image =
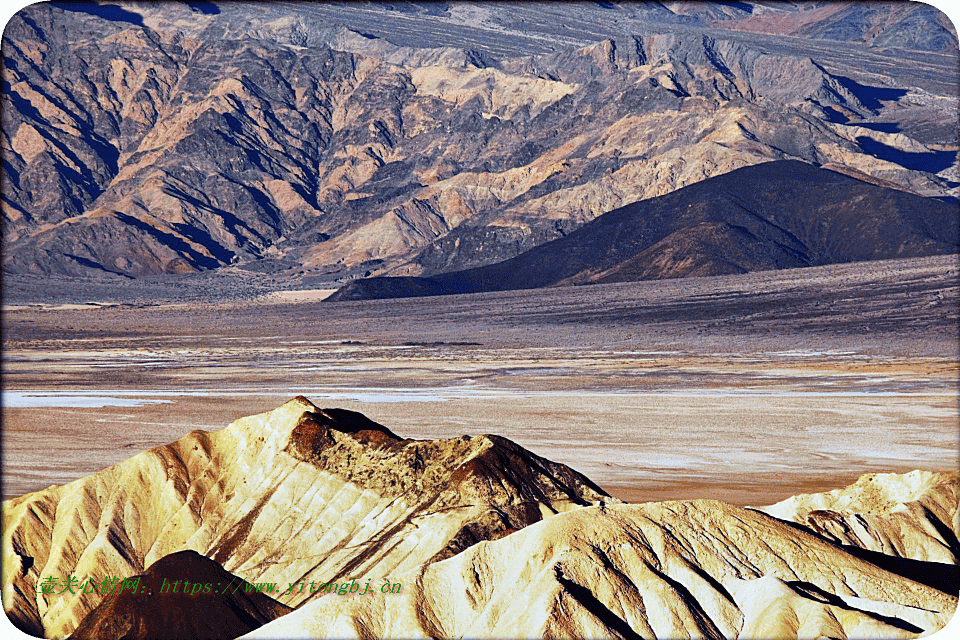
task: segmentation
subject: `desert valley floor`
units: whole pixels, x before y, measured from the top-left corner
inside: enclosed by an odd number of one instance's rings
[[[111,299],[108,294],[82,305],[20,303],[31,281],[8,283],[4,314],[3,491],[5,498],[79,478],[197,429],[218,430],[242,416],[265,411],[300,393],[320,405],[357,410],[411,439],[490,433],[504,436],[545,457],[571,466],[627,502],[708,497],[740,504],[768,504],[794,494],[841,487],[867,472],[956,469],[957,465],[957,262],[954,256],[723,277],[416,299],[323,304],[315,292],[286,292],[233,298],[226,284],[205,301],[139,298]]]
[[[705,278],[367,302],[324,302],[321,291],[272,291],[216,274],[188,285],[106,283],[83,294],[30,277],[5,278],[3,364],[3,594],[6,614],[22,631],[47,638],[158,637],[572,637],[907,638],[942,628],[957,606],[957,255]],[[145,582],[128,593],[45,594],[40,580],[69,575],[104,581],[111,575]],[[312,592],[314,582],[349,579],[406,585],[391,596],[343,598]],[[157,595],[175,577],[217,587],[210,595]]]

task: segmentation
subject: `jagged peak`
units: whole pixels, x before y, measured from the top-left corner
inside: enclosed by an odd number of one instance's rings
[[[378,494],[398,497],[412,491],[428,495],[443,495],[441,502],[453,504],[464,501],[464,496],[491,498],[495,494],[507,497],[510,503],[567,501],[583,506],[607,493],[587,478],[564,466],[539,457],[509,439],[494,435],[462,436],[439,440],[423,440],[404,438],[360,413],[343,409],[318,409],[306,398],[299,396],[277,409],[290,421],[297,409],[304,409],[296,419],[282,450],[286,454]]]

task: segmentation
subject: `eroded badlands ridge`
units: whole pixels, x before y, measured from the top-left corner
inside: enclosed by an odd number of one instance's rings
[[[916,471],[907,474],[866,474],[851,486],[824,493],[795,496],[763,509],[767,514],[804,525],[837,543],[855,546],[893,556],[957,565],[960,553],[957,501],[960,490],[960,480],[956,473],[935,473]]]
[[[803,530],[758,512],[715,501],[699,501],[594,506],[550,518],[496,542],[483,542],[450,559],[415,569],[401,578],[416,587],[390,599],[319,599],[245,636],[249,638],[481,637],[504,638],[560,637],[677,638],[900,638],[943,627],[956,607],[956,598],[880,569]]]
[[[242,419],[215,433],[197,431],[86,478],[6,501],[3,505],[3,606],[23,630],[50,638],[120,630],[132,637],[154,637],[166,618],[182,620],[181,631],[206,636],[211,631],[197,620],[197,602],[182,597],[153,602],[151,594],[129,597],[37,593],[42,578],[150,576],[150,584],[187,575],[206,583],[238,578],[253,583],[323,582],[354,579],[400,582],[404,590],[388,597],[346,597],[298,589],[270,593],[276,599],[213,597],[209,606],[229,608],[236,615],[221,637],[230,638],[253,629],[248,637],[712,637],[911,637],[943,627],[957,606],[957,572],[940,581],[922,579],[927,573],[956,569],[958,473],[917,472],[866,476],[847,489],[790,499],[761,511],[708,500],[623,505],[574,470],[536,456],[502,437],[484,436],[432,441],[406,440],[356,412],[319,408],[300,396],[270,412]]]
[[[193,549],[249,582],[329,581],[344,577],[389,577],[428,562],[449,557],[480,540],[493,539],[557,512],[613,499],[576,471],[536,456],[508,440],[496,436],[464,437],[441,441],[407,441],[360,415],[345,410],[322,410],[300,396],[268,413],[241,419],[217,433],[195,431],[169,445],[154,448],[87,478],[6,501],[3,516],[3,603],[8,614],[22,628],[54,638],[70,634],[100,599],[94,594],[38,595],[37,582],[47,577],[91,579],[137,575],[169,553]],[[312,595],[298,592],[277,597],[283,603],[294,607]]]

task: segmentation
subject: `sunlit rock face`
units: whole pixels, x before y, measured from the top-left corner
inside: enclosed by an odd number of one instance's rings
[[[939,25],[930,15],[893,9],[837,12],[782,11],[746,4],[753,30],[782,32],[799,12],[826,31],[816,46],[728,31],[697,32],[711,22],[742,18],[719,6],[690,23],[686,11],[661,9],[669,21],[622,4],[605,11],[585,3],[568,10],[519,6],[507,11],[466,5],[447,7],[415,29],[388,8],[231,4],[205,13],[182,3],[127,3],[100,8],[42,2],[20,11],[4,32],[2,139],[4,268],[14,272],[147,275],[181,274],[233,265],[292,277],[342,279],[368,274],[421,275],[468,268],[503,260],[565,234],[605,212],[747,166],[791,158],[865,176],[919,195],[957,197],[955,58],[934,56],[916,73],[913,58],[861,56],[836,39],[890,44],[895,23]],[[950,51],[954,36],[940,26],[936,41],[919,48]],[[590,35],[569,33],[568,24],[595,25]],[[368,21],[370,28],[348,29],[336,24],[340,21]],[[470,35],[477,26],[491,30],[470,48]],[[434,46],[413,48],[414,33]],[[401,47],[369,31],[404,41]]]
[[[448,440],[420,441],[403,439],[360,414],[338,409],[321,410],[300,396],[273,411],[241,419],[219,432],[194,431],[174,443],[148,450],[124,462],[77,481],[3,502],[3,605],[20,627],[53,638],[69,634],[101,599],[97,594],[38,594],[38,582],[49,576],[100,580],[141,574],[166,555],[185,550],[197,551],[248,582],[328,581],[347,578],[379,580],[454,555],[479,541],[494,539],[551,515],[612,499],[585,477],[566,467],[541,458],[498,436],[462,437]],[[282,603],[294,607],[316,595],[295,590],[275,597]]]
[[[803,525],[832,541],[898,557],[956,565],[960,553],[958,511],[960,496],[960,480],[956,473],[940,473],[916,470],[907,474],[869,474],[863,476],[852,486],[823,493],[798,495],[763,509],[768,514]]]
[[[326,596],[245,636],[249,638],[482,637],[806,638],[905,638],[943,627],[957,606],[956,597],[883,570],[798,527],[780,521],[760,512],[713,501],[604,505],[557,515],[496,541],[480,543],[447,560],[417,568],[402,575],[403,593],[349,598]]]

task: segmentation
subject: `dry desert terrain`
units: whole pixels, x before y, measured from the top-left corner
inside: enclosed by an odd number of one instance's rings
[[[582,472],[618,497],[631,501],[710,497],[741,504],[768,504],[797,493],[839,487],[868,472],[954,469],[957,465],[957,259],[953,256],[730,276],[399,300],[323,304],[317,291],[231,295],[229,282],[200,294],[185,288],[177,301],[167,292],[94,289],[95,299],[72,295],[78,306],[27,301],[31,284],[8,283],[4,319],[3,488],[5,498],[82,477],[195,429],[217,430],[239,417],[267,410],[300,393],[325,406],[355,409],[411,439],[495,433]]]

